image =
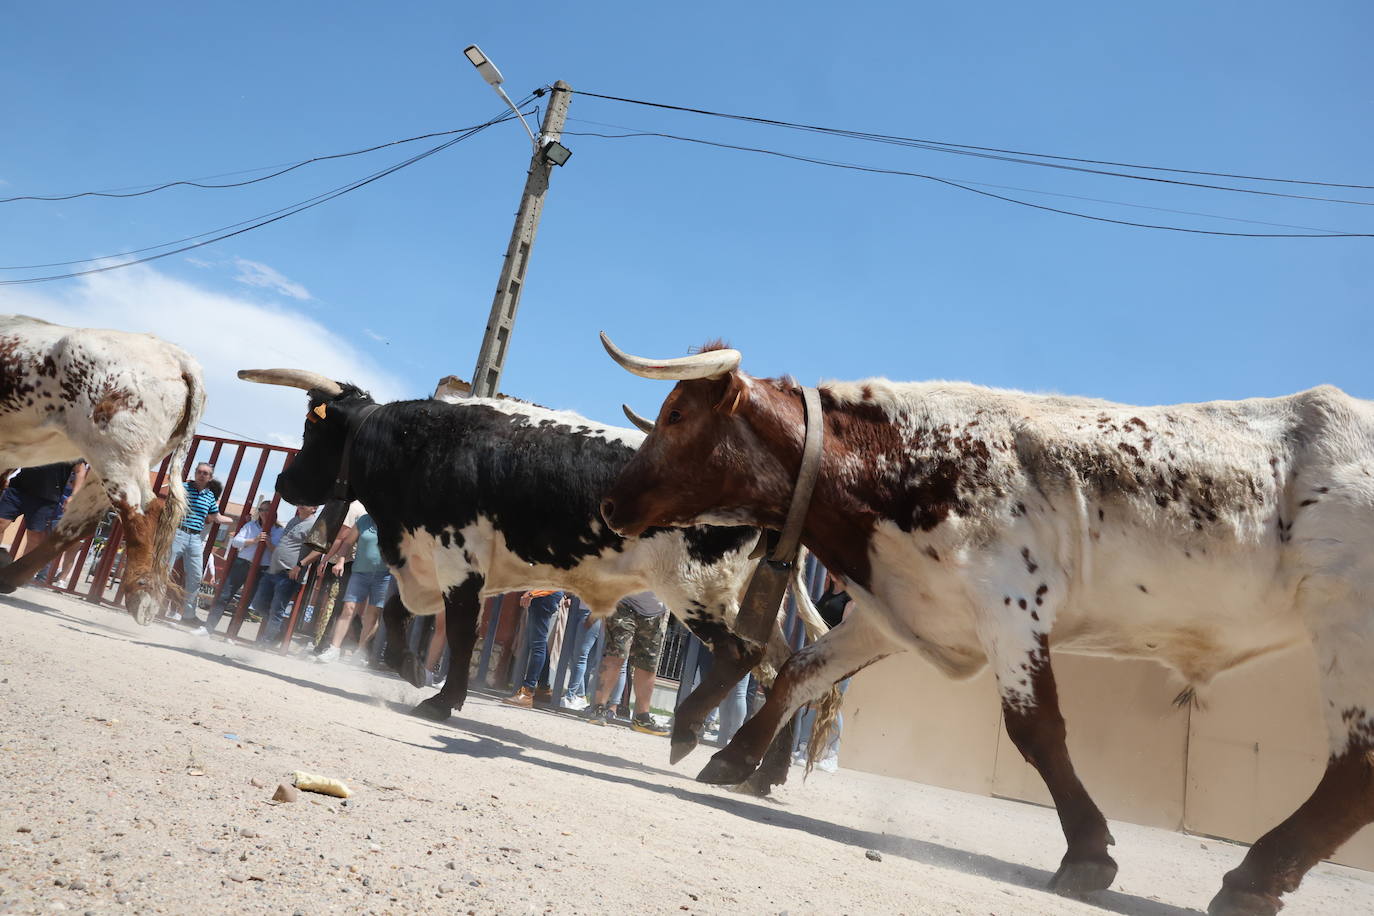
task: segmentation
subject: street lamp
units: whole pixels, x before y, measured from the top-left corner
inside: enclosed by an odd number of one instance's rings
[[[473,44],[465,48],[463,53],[486,82],[497,92],[519,119],[537,150],[538,142],[533,132],[523,116],[506,93],[501,87],[504,79],[500,71],[486,56],[477,45]]]
[[[566,147],[557,141],[550,141],[543,147],[543,156],[547,161],[556,166],[563,166],[568,160],[573,153]]]

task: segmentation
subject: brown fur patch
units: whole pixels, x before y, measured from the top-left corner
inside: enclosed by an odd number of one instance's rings
[[[103,429],[107,427],[116,414],[122,411],[141,409],[143,405],[136,395],[130,392],[112,385],[107,385],[105,389],[93,402],[92,415],[92,420],[95,424]]]

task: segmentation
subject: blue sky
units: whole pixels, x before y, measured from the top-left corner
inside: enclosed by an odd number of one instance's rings
[[[0,37],[0,196],[121,188],[279,164],[483,121],[502,106],[460,54],[474,41],[503,69],[512,97],[563,78],[576,89],[734,113],[968,144],[1182,168],[1374,185],[1374,88],[1368,44],[1374,11],[1367,3],[765,4],[237,4],[231,9],[152,2],[119,6],[7,5]],[[749,372],[801,378],[944,378],[1145,403],[1281,394],[1326,381],[1371,398],[1371,239],[1234,239],[1126,228],[1017,207],[917,179],[866,174],[652,138],[606,139],[568,134],[573,160],[554,175],[502,388],[525,398],[617,422],[622,399],[652,413],[668,387],[627,376],[601,353],[597,330],[646,355],[675,355],[718,335],[742,349]],[[0,310],[162,333],[202,358],[211,392],[207,423],[263,440],[289,442],[298,436],[303,398],[234,381],[239,366],[295,365],[358,381],[383,397],[426,396],[443,374],[470,376],[524,176],[529,140],[510,122],[333,202],[213,246],[93,278],[0,288]],[[1374,232],[1374,207],[1265,198],[1071,173],[729,122],[575,96],[568,130],[616,132],[611,124],[1026,190],[998,192],[1112,217],[1240,232],[1284,229],[1036,194],[1045,192],[1342,231]],[[0,203],[0,258],[6,266],[89,258],[204,232],[308,198],[424,149],[422,142],[305,168],[244,189],[174,189],[135,199]],[[1248,186],[1369,201],[1374,191],[1252,184]]]

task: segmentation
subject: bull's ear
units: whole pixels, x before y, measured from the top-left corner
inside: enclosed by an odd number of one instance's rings
[[[323,420],[326,416],[326,409],[327,405],[322,403],[311,410],[307,418],[311,423],[316,422],[316,420]]]
[[[715,411],[723,413],[727,416],[734,416],[743,405],[747,403],[751,395],[751,386],[748,378],[737,369],[729,373],[723,396],[714,407]]]

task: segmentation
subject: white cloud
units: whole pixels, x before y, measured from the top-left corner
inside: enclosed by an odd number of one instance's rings
[[[192,265],[203,269],[212,267],[213,263],[193,256],[188,256],[183,260]]]
[[[265,288],[298,300],[309,300],[314,298],[304,286],[289,279],[273,268],[267,265],[241,258],[235,258],[234,263],[239,272],[234,279],[246,285]]]
[[[362,330],[366,335],[375,341],[385,344],[389,344],[390,340],[369,328],[364,327]]]
[[[386,370],[344,338],[307,314],[214,292],[168,276],[146,265],[94,275],[39,290],[32,287],[0,287],[0,312],[27,314],[65,325],[110,328],[154,334],[179,345],[198,359],[203,367],[208,399],[204,422],[222,428],[201,430],[210,435],[236,437],[222,429],[254,439],[295,447],[299,444],[306,401],[300,390],[243,382],[235,376],[239,368],[303,368],[356,384],[370,392],[380,402],[429,394]]]

